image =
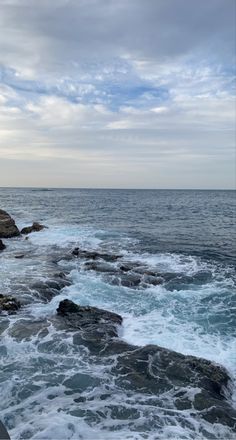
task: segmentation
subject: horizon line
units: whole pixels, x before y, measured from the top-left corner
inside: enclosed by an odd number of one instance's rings
[[[236,189],[236,188],[122,188],[116,187],[118,188],[108,187],[67,187],[41,186],[0,186],[0,189],[27,189],[58,190],[125,190],[123,191],[130,190],[156,191],[160,190],[163,191],[168,190],[173,191],[171,190],[182,191],[235,191]]]

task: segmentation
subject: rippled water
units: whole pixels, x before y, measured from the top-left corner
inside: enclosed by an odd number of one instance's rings
[[[151,397],[136,391],[127,392],[117,386],[110,372],[111,366],[91,355],[85,347],[73,345],[72,334],[56,328],[53,319],[58,304],[64,297],[82,305],[89,304],[120,313],[124,318],[120,338],[137,345],[155,344],[184,353],[206,358],[225,366],[234,378],[236,374],[235,316],[236,304],[235,273],[235,191],[223,191],[47,190],[25,189],[0,189],[0,206],[13,216],[20,228],[40,220],[50,228],[30,235],[27,241],[20,238],[6,240],[7,248],[0,256],[0,293],[16,295],[25,305],[17,315],[0,318],[1,400],[0,405],[2,417],[13,439],[112,439],[233,438],[232,430],[220,424],[214,425],[200,419],[189,410],[180,411],[175,407],[173,393]],[[143,265],[165,277],[165,284],[133,288],[115,284],[102,273],[86,269],[79,260],[66,258],[76,245],[86,249],[100,249],[115,253],[123,253],[122,261]],[[70,284],[47,302],[41,296],[42,288],[61,271],[65,272]],[[16,254],[25,254],[24,259],[15,259]],[[194,395],[196,389],[186,391]]]

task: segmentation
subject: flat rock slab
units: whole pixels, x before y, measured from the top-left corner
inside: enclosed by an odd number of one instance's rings
[[[236,430],[236,411],[227,400],[225,396],[229,394],[229,389],[231,380],[225,368],[210,361],[192,356],[185,355],[154,345],[149,345],[143,347],[121,353],[113,370],[114,376],[118,385],[127,389],[139,391],[146,394],[161,395],[167,392],[171,393],[176,408],[180,410],[190,410],[199,412],[199,415],[211,423],[221,423],[227,425]],[[195,390],[194,397],[189,397],[187,390]]]
[[[229,426],[232,430],[236,429],[236,412],[227,399],[230,394],[231,384],[231,379],[226,369],[208,360],[178,353],[155,345],[150,345],[139,347],[128,344],[118,338],[118,326],[122,324],[122,316],[94,307],[83,307],[75,304],[71,301],[66,299],[60,303],[57,310],[62,328],[75,331],[73,341],[75,345],[85,345],[90,350],[91,354],[96,355],[104,361],[104,357],[111,361],[111,356],[114,361],[111,371],[117,386],[131,392],[138,392],[147,399],[151,394],[155,399],[155,405],[163,405],[163,396],[168,394],[173,406],[180,415],[182,411],[188,410],[197,417],[202,418],[213,424],[220,423]]]
[[[0,210],[0,238],[9,238],[17,236],[21,235],[20,234],[20,232],[16,225],[14,220],[6,211],[2,210]]]

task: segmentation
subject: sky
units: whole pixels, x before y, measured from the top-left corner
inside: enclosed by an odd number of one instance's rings
[[[236,0],[8,0],[0,0],[0,186],[115,188],[142,188],[231,189],[235,187],[236,111],[235,89],[236,43]]]

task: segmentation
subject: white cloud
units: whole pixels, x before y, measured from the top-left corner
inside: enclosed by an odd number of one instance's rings
[[[234,178],[235,115],[234,72],[231,57],[236,46],[232,37],[235,30],[233,15],[235,3],[229,0],[226,8],[224,0],[210,0],[206,2],[187,2],[183,0],[151,0],[147,3],[140,0],[120,1],[87,0],[78,2],[74,0],[59,0],[55,3],[44,0],[36,4],[33,0],[2,0],[0,15],[1,34],[0,49],[0,63],[2,67],[0,94],[0,184],[14,184],[15,178],[5,170],[7,164],[18,173],[15,163],[19,163],[25,174],[19,170],[19,185],[39,183],[33,170],[37,161],[45,165],[44,180],[45,185],[120,186],[182,186],[218,186],[232,187]],[[54,163],[57,167],[54,181],[50,170]],[[165,173],[171,173],[169,185]],[[77,183],[76,166],[80,176]],[[193,171],[186,173],[186,167]]]

